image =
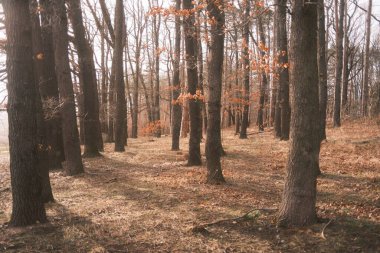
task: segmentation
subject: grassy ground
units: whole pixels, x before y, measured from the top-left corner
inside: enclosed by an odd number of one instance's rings
[[[380,246],[380,126],[373,122],[360,122],[345,124],[341,129],[328,129],[328,141],[322,144],[320,165],[323,174],[318,181],[318,215],[331,221],[300,229],[279,229],[274,225],[284,183],[286,157],[288,150],[287,142],[275,140],[271,131],[260,134],[251,129],[248,140],[240,140],[229,130],[223,131],[223,143],[228,155],[223,160],[224,174],[228,183],[220,186],[205,185],[205,167],[184,167],[187,143],[182,139],[182,152],[170,152],[170,136],[159,139],[141,138],[129,141],[126,153],[114,153],[108,144],[102,158],[85,159],[86,174],[74,177],[67,177],[60,171],[51,172],[51,179],[56,202],[47,206],[50,223],[24,228],[9,228],[5,223],[9,218],[11,207],[11,193],[9,186],[8,156],[0,152],[0,251],[11,252],[379,252]],[[202,226],[212,222],[216,224]]]

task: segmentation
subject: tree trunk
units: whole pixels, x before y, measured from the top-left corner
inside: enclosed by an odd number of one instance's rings
[[[265,69],[265,67],[261,67],[261,82],[260,93],[259,102],[258,117],[258,121],[259,131],[264,131],[264,111],[266,107],[267,99],[268,78]],[[260,14],[257,19],[257,24],[259,32],[260,43],[259,44],[260,57],[259,61],[260,61],[262,66],[266,66],[266,42],[264,30],[262,21],[262,17]],[[281,105],[282,107],[282,102]]]
[[[36,114],[37,114],[36,100],[37,96],[33,70],[32,49],[32,33],[31,20],[29,10],[28,1],[14,0],[7,0],[2,2],[5,15],[5,25],[7,37],[7,64],[6,62],[8,81],[8,111],[9,133],[10,164],[12,195],[12,212],[10,224],[14,226],[24,226],[47,221],[45,210],[41,196],[42,187],[42,181],[38,166],[38,130]]]
[[[318,89],[317,39],[317,0],[313,0],[310,4],[305,4],[301,1],[293,1],[292,7],[291,56],[292,86],[293,98],[291,121],[292,133],[287,168],[287,174],[282,202],[280,207],[279,216],[279,225],[284,226],[306,226],[315,223],[317,219],[316,210],[316,181],[319,162],[320,141],[319,134],[319,112]]]
[[[277,69],[279,77],[279,102],[281,118],[281,140],[289,140],[290,124],[290,114],[289,93],[289,89],[288,50],[288,41],[286,21],[286,8],[287,0],[278,0],[278,8],[277,39],[277,51],[279,52],[278,61],[278,69]]]
[[[81,153],[79,139],[79,135],[77,126],[74,95],[68,55],[68,37],[67,32],[68,32],[66,11],[65,0],[56,0],[53,4],[54,14],[52,21],[53,34],[56,72],[60,95],[62,120],[62,124],[64,141],[64,146],[66,161],[66,165],[65,170],[68,175],[73,175],[83,173],[83,166],[81,158]]]
[[[115,127],[115,152],[125,152],[125,131],[126,109],[125,87],[123,71],[123,43],[124,13],[124,9],[123,0],[117,0],[115,8],[115,45],[114,49],[115,71],[115,78],[116,100]]]
[[[42,59],[45,63],[44,68],[46,72],[46,78],[40,82],[39,87],[42,99],[43,106],[45,107],[49,104],[54,107],[58,107],[59,101],[59,97],[57,77],[55,71],[55,64],[53,42],[51,19],[53,15],[52,3],[51,0],[40,0],[40,5],[43,11],[41,11],[41,31],[43,55]],[[64,153],[62,130],[62,121],[60,113],[49,113],[52,111],[56,112],[58,108],[48,108],[44,110],[45,115],[47,143],[49,147],[49,167],[52,169],[58,169],[62,168],[61,162],[65,160]]]
[[[180,143],[180,137],[182,114],[182,110],[180,102],[178,99],[181,93],[180,78],[180,64],[181,42],[181,24],[180,26],[181,19],[179,15],[176,15],[175,20],[175,47],[173,73],[173,88],[172,95],[173,99],[172,104],[173,102],[172,123],[172,150],[179,150],[180,148],[179,141]],[[181,8],[181,0],[176,0],[176,11],[179,11]]]
[[[157,14],[155,15],[153,17],[154,38],[155,66],[155,76],[154,97],[154,103],[155,113],[154,111],[155,117],[154,121],[155,120],[157,124],[157,129],[155,129],[155,133],[154,133],[157,138],[161,137],[161,131],[160,110],[160,66],[159,68],[160,63],[160,59],[159,38],[160,28],[161,22],[161,18],[160,14]],[[157,21],[157,15],[159,17]]]
[[[318,11],[318,65],[319,87],[319,104],[320,126],[320,137],[321,141],[326,139],[326,125],[327,103],[328,98],[327,81],[327,71],[326,48],[326,40],[325,21],[324,0],[319,0]]]
[[[224,56],[224,36],[225,38],[224,29],[225,22],[224,9],[224,2],[223,0],[216,2],[213,0],[207,0],[208,19],[215,21],[211,25],[211,42],[209,47],[208,68],[208,116],[207,133],[206,148],[207,170],[208,170],[207,177],[207,183],[214,184],[219,184],[225,182],[222,172],[220,157],[221,157],[221,105],[222,83],[223,64]]]
[[[344,116],[348,113],[347,101],[348,97],[348,89],[349,69],[349,61],[348,63],[349,57],[349,38],[348,34],[349,30],[348,25],[348,19],[347,15],[348,7],[346,3],[345,7],[344,20],[344,33],[343,54],[343,60],[342,81],[342,102],[341,109]]]
[[[362,115],[364,116],[368,116],[368,111],[369,91],[369,67],[370,61],[369,63],[370,45],[371,32],[372,6],[372,0],[368,0],[368,7],[366,25],[366,40],[365,49],[364,56],[365,54],[364,61],[363,87],[362,108]]]
[[[184,17],[184,30],[185,34],[186,54],[187,70],[188,92],[192,97],[189,99],[190,132],[189,147],[189,151],[188,166],[201,165],[201,158],[200,147],[201,135],[199,129],[201,117],[201,101],[193,98],[197,91],[198,87],[198,74],[196,54],[196,50],[197,42],[195,36],[196,33],[195,30],[194,6],[193,2],[190,0],[183,0],[183,9],[190,11],[191,14]]]
[[[244,0],[245,10],[243,21],[244,26],[243,27],[243,31],[242,38],[243,36],[242,49],[243,66],[244,75],[243,79],[244,87],[244,97],[242,100],[243,104],[242,105],[243,110],[242,113],[242,117],[240,134],[239,139],[247,139],[247,130],[249,122],[248,121],[249,115],[250,93],[250,66],[249,45],[249,41],[250,23],[251,25],[250,18],[250,0]]]
[[[46,123],[42,106],[42,102],[39,90],[40,83],[46,80],[46,69],[45,62],[41,56],[43,52],[41,34],[40,20],[38,14],[38,4],[36,0],[29,0],[29,8],[31,17],[32,33],[33,55],[33,64],[35,76],[35,86],[37,118],[38,146],[38,165],[40,174],[42,181],[42,185],[41,198],[44,203],[50,202],[54,200],[51,187],[49,175],[49,147],[47,142],[46,133],[47,132]]]
[[[99,106],[97,84],[95,68],[92,49],[88,41],[85,37],[86,32],[83,23],[82,11],[81,6],[81,1],[75,0],[68,0],[69,7],[68,11],[73,30],[78,57],[79,71],[82,78],[83,102],[84,144],[84,157],[93,157],[100,156],[99,149],[103,146],[102,141],[98,139],[100,133]]]
[[[338,13],[338,0],[335,0],[335,4],[336,12],[335,16],[336,20],[336,57],[335,84],[334,107],[333,123],[334,127],[341,127],[341,87],[342,81],[343,59],[343,26],[344,16],[345,2],[344,0],[340,0],[339,9],[339,16]]]

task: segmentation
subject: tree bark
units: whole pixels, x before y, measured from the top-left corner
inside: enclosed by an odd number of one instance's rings
[[[268,78],[265,69],[265,67],[261,67],[261,83],[259,100],[258,119],[258,123],[259,131],[264,131],[264,111],[266,106],[267,100]],[[259,34],[260,41],[259,43],[259,47],[258,49],[260,53],[260,57],[259,61],[260,61],[262,66],[266,66],[266,42],[264,29],[263,24],[262,16],[260,14],[257,19],[257,23]],[[280,77],[281,79],[281,74]],[[282,107],[282,102],[281,105]]]
[[[201,135],[199,129],[201,117],[201,101],[192,97],[197,93],[198,85],[198,72],[196,54],[196,50],[197,42],[195,36],[196,32],[195,29],[194,5],[191,0],[183,0],[183,9],[190,11],[190,14],[184,17],[184,28],[185,36],[186,54],[187,70],[188,92],[191,96],[189,100],[190,131],[189,147],[189,151],[188,166],[192,166],[201,165],[201,158],[200,147]]]
[[[343,35],[344,37],[343,30],[344,13],[345,5],[345,0],[340,0],[339,6],[338,4],[339,0],[335,0],[335,4],[336,12],[335,16],[336,20],[336,58],[335,81],[334,107],[333,123],[334,127],[341,127],[341,89],[342,81],[343,59]],[[338,13],[338,6],[340,11]]]
[[[247,130],[249,122],[248,123],[249,118],[250,90],[250,66],[249,45],[249,41],[250,23],[251,25],[250,18],[250,12],[251,6],[249,0],[245,0],[244,3],[245,11],[243,21],[244,26],[243,27],[243,35],[242,33],[243,40],[242,51],[243,65],[242,63],[244,75],[243,79],[244,89],[244,97],[242,100],[243,104],[242,105],[243,110],[242,112],[242,116],[240,134],[239,139],[247,139]]]
[[[53,41],[51,20],[53,15],[52,0],[40,0],[40,5],[42,9],[41,14],[41,32],[43,53],[42,61],[45,61],[44,68],[46,72],[46,78],[40,82],[39,87],[42,99],[42,103],[46,105],[51,103],[54,107],[58,107],[59,101],[59,97],[57,77],[55,73],[55,65]],[[49,167],[52,169],[58,169],[62,168],[61,162],[65,160],[64,151],[62,131],[62,120],[60,112],[51,114],[44,111],[45,115],[47,143],[49,147]],[[56,108],[48,108],[49,112],[52,109],[56,112]]]
[[[10,224],[14,226],[24,226],[47,221],[45,210],[41,196],[42,186],[42,181],[38,167],[38,136],[36,95],[36,84],[34,78],[32,53],[32,29],[28,1],[16,0],[6,0],[2,2],[5,15],[5,25],[7,37],[7,62],[6,62],[8,81],[8,111],[9,133],[10,163],[11,182],[12,192],[12,212]]]
[[[126,109],[125,87],[123,71],[123,43],[124,13],[124,9],[123,0],[117,0],[115,8],[115,48],[114,46],[115,73],[116,102],[115,127],[115,152],[125,152],[125,131]]]
[[[318,65],[319,87],[319,104],[320,126],[320,137],[321,141],[326,139],[326,125],[327,103],[328,98],[327,81],[327,70],[326,47],[326,40],[325,19],[324,0],[319,0],[318,11]]]
[[[36,0],[29,0],[29,8],[31,20],[32,33],[33,55],[33,64],[35,76],[35,86],[37,118],[38,146],[38,166],[40,175],[42,182],[41,198],[44,203],[50,202],[54,201],[54,199],[51,187],[49,175],[49,148],[46,135],[47,130],[46,125],[39,88],[40,83],[46,80],[46,69],[45,62],[41,56],[43,52],[41,36],[41,32],[40,21],[38,13],[38,4]]]
[[[175,50],[174,54],[173,75],[173,89],[172,94],[173,102],[172,100],[173,105],[172,120],[172,150],[180,150],[179,142],[180,144],[180,137],[182,114],[182,110],[181,105],[178,100],[181,93],[180,78],[180,65],[181,43],[181,19],[179,15],[176,15],[175,20]],[[180,11],[181,7],[181,0],[176,0],[176,11]]]
[[[77,126],[74,95],[68,55],[68,37],[67,32],[68,32],[66,11],[65,0],[56,0],[53,4],[54,13],[52,19],[54,49],[55,63],[59,89],[61,106],[62,123],[64,142],[64,146],[66,161],[65,171],[69,175],[73,175],[83,173],[83,166],[81,158],[81,153],[79,139],[79,135]]]
[[[279,77],[279,97],[278,95],[280,110],[281,124],[281,134],[280,136],[281,140],[289,140],[290,124],[290,115],[289,92],[289,88],[288,49],[288,41],[286,21],[286,8],[287,0],[278,0],[278,12],[277,16],[278,20],[277,27],[277,52],[279,53],[278,58],[278,69],[277,69]]]
[[[83,23],[82,11],[81,6],[81,1],[75,0],[68,0],[69,7],[68,12],[73,29],[76,48],[77,49],[79,69],[82,81],[83,103],[84,145],[84,157],[93,157],[100,156],[99,149],[102,149],[103,143],[101,139],[99,140],[100,131],[99,108],[98,94],[95,67],[93,59],[93,51],[88,41],[85,36],[86,32]]]
[[[319,153],[320,149],[319,124],[318,77],[317,52],[317,0],[312,0],[309,4],[305,4],[301,1],[293,1],[292,7],[291,46],[291,69],[292,77],[291,84],[293,95],[291,122],[292,130],[289,155],[287,165],[287,174],[282,202],[280,208],[278,221],[280,226],[306,226],[315,223],[317,219],[316,210],[316,186],[317,172],[319,164]]]
[[[212,184],[219,184],[225,182],[222,172],[220,157],[221,157],[221,105],[222,83],[222,79],[224,55],[224,39],[225,35],[224,30],[225,23],[224,4],[223,0],[217,2],[213,0],[207,0],[208,19],[215,21],[211,25],[211,42],[209,46],[208,69],[208,118],[207,131],[206,148],[207,170],[208,170],[207,177],[207,183]]]
[[[365,49],[364,56],[365,54],[364,61],[364,66],[363,83],[363,87],[362,108],[362,115],[364,116],[368,116],[368,111],[369,91],[369,57],[370,49],[369,51],[370,45],[371,32],[372,6],[372,0],[368,0],[368,7],[366,25],[366,40]]]

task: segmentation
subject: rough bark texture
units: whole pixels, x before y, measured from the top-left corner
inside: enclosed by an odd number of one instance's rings
[[[99,149],[102,149],[103,143],[99,137],[100,133],[99,106],[97,85],[95,67],[93,59],[93,51],[88,41],[85,36],[86,32],[84,27],[81,6],[81,1],[75,0],[70,0],[66,2],[69,4],[69,8],[68,12],[74,33],[75,44],[77,49],[79,69],[82,81],[83,103],[84,145],[84,156],[91,157],[100,156]]]
[[[216,2],[213,0],[208,0],[207,2],[208,18],[215,21],[211,26],[211,42],[209,47],[208,68],[208,115],[207,134],[206,147],[207,171],[207,183],[214,184],[219,184],[225,182],[222,172],[220,157],[221,157],[221,104],[222,82],[222,78],[224,55],[224,26],[225,22],[224,9],[224,4],[223,0]]]
[[[280,208],[279,217],[279,225],[284,226],[305,226],[315,223],[317,219],[316,210],[316,185],[317,171],[319,164],[320,138],[319,137],[319,112],[318,89],[317,41],[317,0],[313,0],[311,4],[304,5],[302,1],[293,1],[291,35],[291,55],[292,59],[291,70],[292,75],[291,82],[293,97],[291,123],[292,129],[289,156],[287,166],[287,174],[283,198]]]
[[[49,148],[46,135],[47,132],[42,105],[42,102],[39,90],[39,86],[42,81],[46,79],[46,69],[45,62],[42,57],[38,57],[43,53],[41,37],[41,32],[40,21],[38,13],[38,4],[36,0],[29,0],[29,8],[31,20],[32,32],[33,56],[33,63],[35,78],[35,84],[36,106],[38,146],[38,166],[40,175],[42,179],[42,185],[41,198],[44,203],[55,201],[54,200],[50,182],[49,173]]]
[[[364,116],[368,116],[368,111],[369,91],[369,63],[370,65],[369,59],[370,49],[369,51],[370,45],[371,32],[372,6],[372,0],[368,0],[368,9],[367,13],[366,30],[366,40],[364,56],[365,56],[364,61],[364,65],[363,84],[362,111],[362,115]]]
[[[81,153],[79,140],[79,136],[76,119],[75,102],[68,55],[68,38],[67,34],[68,30],[67,23],[66,9],[64,0],[56,0],[53,4],[54,14],[52,18],[53,35],[56,72],[60,95],[62,122],[64,145],[66,163],[65,170],[68,175],[74,175],[84,172],[81,157]]]
[[[280,109],[280,125],[281,129],[280,134],[280,138],[283,140],[289,140],[290,124],[290,114],[289,93],[289,89],[288,50],[288,45],[287,41],[288,41],[286,21],[286,8],[287,0],[278,0],[277,27],[277,41],[278,63],[278,68],[277,70],[279,81],[278,101]]]
[[[326,40],[325,21],[324,0],[318,0],[319,5],[318,6],[318,65],[319,87],[319,104],[320,126],[320,139],[322,140],[326,139],[326,125],[327,103],[328,96],[327,85],[327,71],[326,48]]]
[[[58,106],[59,96],[57,78],[55,72],[55,65],[54,54],[51,19],[53,14],[52,4],[51,0],[40,0],[40,5],[42,9],[41,14],[41,31],[43,55],[42,59],[45,63],[44,68],[46,75],[45,79],[40,81],[39,85],[42,101],[45,105],[48,101],[54,101],[54,106]],[[51,115],[45,115],[46,125],[46,131],[47,143],[49,147],[49,165],[51,169],[57,169],[62,168],[61,162],[65,160],[64,154],[62,130],[62,121],[60,113],[56,113]]]
[[[126,110],[125,86],[123,72],[123,38],[124,16],[124,6],[122,0],[117,0],[115,8],[115,46],[114,50],[115,68],[115,77],[116,99],[115,129],[115,152],[121,152],[125,151],[125,132]]]
[[[181,92],[180,79],[180,67],[181,33],[181,27],[180,22],[181,20],[179,15],[176,15],[175,22],[175,48],[173,70],[173,91],[172,96],[173,100],[172,125],[172,150],[180,150],[179,142],[180,144],[180,136],[182,115],[182,111],[181,104],[177,101],[179,96]],[[181,8],[181,0],[176,0],[176,9],[178,12]]]
[[[198,87],[198,74],[196,54],[196,50],[197,42],[195,36],[195,19],[193,11],[195,6],[191,0],[183,0],[183,9],[190,10],[191,14],[184,17],[184,23],[185,40],[186,50],[187,74],[188,88],[188,92],[191,96],[195,95]],[[199,128],[200,124],[201,116],[201,101],[197,99],[190,98],[189,101],[190,130],[189,147],[189,151],[188,166],[201,165],[200,140],[201,142],[201,132]]]
[[[342,81],[343,59],[343,27],[345,3],[345,0],[340,0],[339,5],[338,4],[338,0],[335,0],[336,16],[335,14],[336,20],[336,58],[335,81],[334,107],[333,123],[334,127],[340,127],[341,123],[341,87]],[[339,13],[338,10],[338,6],[339,6]]]
[[[40,222],[46,222],[46,215],[43,203],[41,198],[42,184],[42,179],[39,173],[38,164],[38,131],[36,114],[37,114],[36,100],[37,96],[33,70],[32,49],[32,36],[31,21],[29,11],[28,1],[18,0],[7,0],[2,2],[5,15],[5,23],[7,38],[7,61],[6,65],[7,69],[8,81],[7,85],[8,91],[8,110],[9,132],[10,164],[12,195],[12,212],[10,224],[14,226],[24,226]]]
[[[247,139],[247,132],[249,116],[249,106],[250,84],[250,70],[249,47],[249,38],[250,26],[251,22],[249,21],[250,13],[250,1],[246,0],[244,3],[245,7],[245,11],[243,21],[243,25],[244,23],[242,38],[243,36],[242,54],[244,77],[243,76],[244,94],[243,102],[242,109],[243,107],[240,134],[239,139]]]

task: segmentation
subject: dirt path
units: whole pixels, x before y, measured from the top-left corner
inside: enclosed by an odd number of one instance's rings
[[[326,223],[299,230],[282,230],[275,227],[275,210],[279,204],[284,181],[287,143],[275,140],[271,131],[260,134],[251,131],[249,140],[239,140],[227,129],[223,134],[223,143],[228,154],[223,160],[224,173],[228,183],[220,186],[205,185],[205,167],[185,167],[185,152],[170,152],[170,136],[157,139],[141,138],[137,140],[129,140],[127,152],[120,154],[111,152],[113,146],[107,145],[103,158],[85,160],[86,174],[75,177],[65,177],[62,172],[52,172],[51,177],[56,202],[47,206],[50,223],[23,229],[15,229],[0,225],[0,252],[221,252],[376,252],[380,247],[380,127],[372,123],[365,127],[363,122],[356,122],[328,132],[329,141],[322,144],[321,165],[323,175],[318,182],[318,214],[324,218],[333,219],[324,232],[325,239],[320,235]],[[0,167],[0,224],[8,221],[11,208],[7,160],[2,159]],[[198,225],[241,216],[251,209],[258,209],[243,219],[223,221],[201,229],[192,229]],[[187,144],[182,140],[182,150],[186,150]]]

